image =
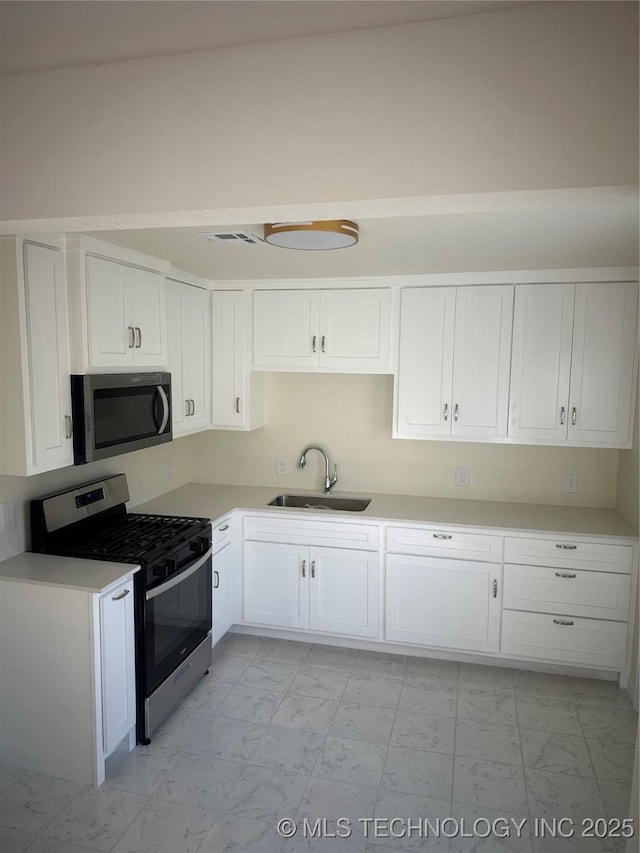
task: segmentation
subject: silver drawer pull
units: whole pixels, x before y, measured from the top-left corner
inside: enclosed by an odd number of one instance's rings
[[[305,578],[306,576],[306,560],[303,560],[301,565],[301,569],[302,577]]]
[[[312,561],[311,562],[311,577],[314,578],[316,577],[316,561],[314,560]]]
[[[556,544],[556,548],[564,550],[575,550],[577,549],[577,545],[565,544]]]
[[[65,423],[65,435],[66,439],[72,439],[72,419],[70,415],[64,415]]]
[[[224,532],[228,530],[230,525],[228,524],[223,525],[223,526],[218,528],[219,532]]]
[[[449,406],[448,402],[444,404],[443,415],[443,419],[445,422],[448,421]]]
[[[553,620],[554,624],[565,626],[571,626],[575,625],[573,620],[566,620],[558,619],[554,618]]]
[[[220,585],[219,571],[215,570],[214,571],[214,584],[213,589],[218,589]]]
[[[240,414],[240,397],[236,397],[235,404],[235,410],[237,414]]]
[[[114,601],[118,601],[123,599],[130,593],[130,589],[125,589],[123,592],[116,596],[112,596],[112,600]]]
[[[578,576],[574,573],[556,572],[555,571],[555,576],[559,578],[575,579]]]
[[[452,539],[452,535],[448,534],[438,534],[434,533],[432,537],[437,539],[444,540],[448,540]]]

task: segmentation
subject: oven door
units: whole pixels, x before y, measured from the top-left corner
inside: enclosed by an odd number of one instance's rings
[[[144,696],[149,697],[154,691],[189,655],[212,630],[212,550],[208,549],[205,554],[186,564],[179,573],[165,582],[143,593],[143,670],[142,685]]]

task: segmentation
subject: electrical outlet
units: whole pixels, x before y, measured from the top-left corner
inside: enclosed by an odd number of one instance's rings
[[[276,472],[277,476],[286,476],[288,472],[288,462],[287,458],[277,458],[276,463]]]
[[[457,466],[455,473],[455,485],[459,487],[468,487],[470,482],[470,477],[469,468],[462,466]]]
[[[6,502],[1,505],[2,511],[2,529],[5,530],[15,528],[17,523],[16,514],[16,507],[14,502]]]
[[[577,493],[578,474],[564,474],[563,481],[563,491],[569,493]]]

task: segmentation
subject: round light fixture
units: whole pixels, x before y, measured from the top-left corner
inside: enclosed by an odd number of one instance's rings
[[[358,242],[359,230],[357,223],[347,220],[333,220],[327,221],[275,223],[264,225],[264,238],[269,244],[285,248],[304,250],[327,250],[343,248],[354,245]]]

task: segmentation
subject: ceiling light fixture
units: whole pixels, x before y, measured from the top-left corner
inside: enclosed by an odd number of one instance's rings
[[[356,223],[348,220],[293,222],[264,224],[264,239],[269,244],[285,248],[304,250],[327,250],[343,248],[355,245],[358,241],[359,235],[359,228]]]

